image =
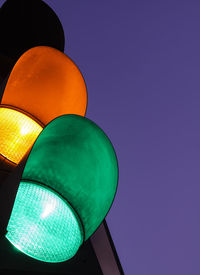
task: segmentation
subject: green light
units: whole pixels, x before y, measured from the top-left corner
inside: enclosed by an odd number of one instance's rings
[[[77,216],[70,205],[56,193],[45,187],[33,183],[22,181],[19,186],[17,194],[9,222],[7,228],[6,238],[17,248],[24,253],[36,259],[47,262],[60,262],[68,260],[75,255],[83,241],[83,232]]]

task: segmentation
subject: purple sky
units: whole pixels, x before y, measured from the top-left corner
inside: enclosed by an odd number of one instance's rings
[[[200,208],[199,196],[200,160],[200,130],[199,126],[200,106],[200,1],[143,1],[139,0],[133,1],[73,1],[45,1],[52,7],[59,17],[64,27],[66,38],[66,44],[65,53],[69,55],[80,68],[85,78],[88,89],[88,103],[87,116],[99,125],[109,136],[116,150],[119,162],[120,175],[118,192],[115,201],[107,219],[110,230],[126,275],[200,275],[200,222],[198,212]]]
[[[145,0],[125,1],[114,0],[104,1],[45,0],[57,14],[61,21],[65,30],[66,42],[65,53],[70,56],[79,67],[83,74],[88,88],[88,100],[87,117],[97,123],[107,134],[115,147],[119,162],[119,171],[120,175],[117,195],[111,210],[107,217],[108,225],[124,270],[126,275],[200,275],[200,221],[199,216],[200,202],[199,198],[200,190],[200,149],[200,129],[199,125],[200,107],[200,1],[186,1],[182,0],[154,1]]]

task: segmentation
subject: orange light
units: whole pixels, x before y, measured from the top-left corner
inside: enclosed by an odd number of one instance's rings
[[[86,86],[82,74],[70,58],[58,50],[47,46],[39,46],[30,49],[23,54],[16,63],[12,70],[7,82],[2,99],[0,107],[0,135],[1,139],[0,148],[0,153],[5,157],[14,163],[18,164],[35,141],[37,137],[42,130],[40,124],[45,126],[52,120],[57,117],[64,114],[75,114],[83,116],[85,115],[87,103],[87,95]],[[31,117],[35,117],[39,124],[27,115],[31,113]]]
[[[3,96],[1,104],[10,105],[23,110],[26,112],[31,114],[45,125],[58,116],[65,114],[75,114],[83,116],[85,115],[87,103],[87,94],[85,82],[80,71],[70,58],[58,50],[50,47],[43,46],[39,46],[30,49],[23,54],[16,63],[9,77]]]
[[[9,160],[14,163],[18,164],[26,153],[31,147],[42,130],[43,128],[35,121],[31,118],[24,114],[16,110],[0,106],[0,135],[1,139],[0,146],[0,153]]]

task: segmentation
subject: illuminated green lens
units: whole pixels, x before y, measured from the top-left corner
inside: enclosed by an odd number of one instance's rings
[[[7,232],[6,237],[14,246],[24,253],[36,259],[47,262],[61,262],[69,259],[75,255],[83,241],[83,235],[81,226],[79,221],[71,206],[58,195],[49,189],[33,183],[25,182],[21,182],[19,186],[17,194],[9,222],[7,228]]]

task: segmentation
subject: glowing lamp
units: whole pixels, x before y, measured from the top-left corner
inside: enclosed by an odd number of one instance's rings
[[[7,228],[7,239],[16,247],[24,253],[39,260],[49,262],[59,262],[67,260],[74,256],[82,243],[94,233],[105,217],[109,210],[113,201],[116,192],[118,177],[118,167],[116,155],[112,145],[110,141],[103,131],[95,124],[87,118],[76,115],[65,115],[57,118],[47,125],[38,138],[32,148],[25,167]]]
[[[12,70],[6,85],[0,107],[1,138],[6,136],[9,130],[9,137],[6,142],[1,142],[0,149],[0,153],[5,157],[14,163],[18,164],[24,155],[34,142],[44,126],[48,124],[52,119],[64,114],[75,114],[83,116],[85,115],[87,103],[87,93],[84,80],[79,70],[72,60],[60,51],[50,47],[43,46],[39,46],[26,51],[18,60]]]
[[[2,107],[0,105],[0,138],[1,136],[0,150],[1,154],[14,163],[19,163],[28,150],[32,145],[41,131],[43,129],[41,125],[31,118],[24,114],[20,112],[13,109]]]

